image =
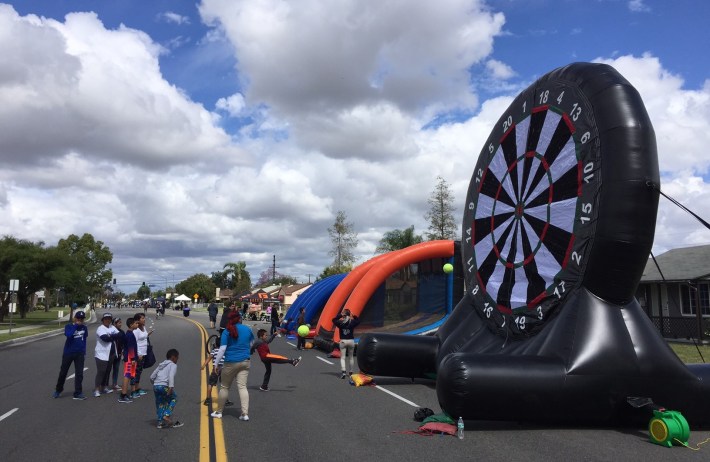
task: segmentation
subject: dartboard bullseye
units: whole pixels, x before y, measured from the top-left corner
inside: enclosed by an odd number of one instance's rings
[[[550,80],[540,82],[519,95],[498,122],[482,151],[471,182],[463,225],[464,240],[463,249],[468,288],[493,329],[515,335],[529,335],[537,330],[572,289],[576,287],[582,278],[596,214],[596,192],[599,185],[600,159],[597,130],[590,105],[584,94],[568,82]]]

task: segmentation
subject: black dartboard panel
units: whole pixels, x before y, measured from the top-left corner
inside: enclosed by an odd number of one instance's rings
[[[538,330],[570,293],[581,285],[594,236],[597,217],[604,204],[599,203],[604,153],[601,148],[594,97],[586,93],[583,86],[585,72],[593,73],[596,65],[580,63],[578,70],[567,70],[563,77],[555,71],[541,78],[518,96],[499,119],[481,152],[469,187],[463,223],[462,251],[468,291],[474,296],[475,306],[493,329],[502,334],[516,336],[528,336]]]

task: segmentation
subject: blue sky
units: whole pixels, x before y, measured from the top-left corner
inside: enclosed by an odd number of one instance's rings
[[[71,233],[90,232],[114,249],[114,270],[119,279],[143,281],[157,274],[185,275],[219,270],[225,262],[243,260],[254,277],[268,268],[275,253],[282,271],[304,281],[330,263],[327,229],[339,209],[345,211],[359,233],[358,260],[370,258],[383,232],[415,225],[415,232],[425,232],[426,201],[439,175],[450,184],[460,211],[477,155],[495,120],[518,92],[551,69],[576,61],[602,61],[614,66],[641,92],[656,130],[664,190],[706,218],[710,215],[707,145],[710,141],[710,55],[700,46],[709,43],[710,2],[631,0],[443,0],[439,2],[367,0],[320,1],[240,0],[110,1],[25,0],[0,4],[0,70],[0,158],[5,166],[0,173],[0,233],[53,243]],[[710,242],[710,235],[690,218],[661,201],[654,251]]]

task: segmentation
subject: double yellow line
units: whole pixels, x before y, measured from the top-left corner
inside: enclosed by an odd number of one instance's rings
[[[200,462],[227,462],[228,460],[223,431],[222,420],[211,418],[209,414],[212,406],[203,406],[200,401]],[[198,322],[191,319],[181,318],[192,323],[197,326],[200,331],[202,340],[202,354],[201,358],[206,358],[209,353],[206,349],[206,344],[208,337],[207,331],[203,325]],[[207,381],[209,374],[209,368],[205,368],[205,372],[200,379],[201,384],[200,399],[206,395],[207,387]],[[212,402],[217,404],[217,391],[218,387],[214,386],[212,390]],[[199,366],[201,366],[204,359],[202,359]]]

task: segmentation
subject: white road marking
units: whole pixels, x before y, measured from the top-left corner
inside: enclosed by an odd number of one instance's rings
[[[378,385],[374,387],[410,405],[414,407],[419,408],[420,406],[415,403],[404,398],[391,391],[384,388]]]
[[[67,380],[71,379],[75,377],[75,374],[70,374],[72,375],[68,376],[66,380]],[[88,370],[88,367],[86,367],[82,370],[84,371]]]
[[[293,346],[295,349],[296,345],[290,342],[286,342],[287,344]]]
[[[19,408],[16,408],[9,411],[1,416],[0,417],[0,421],[1,421],[8,417],[17,411],[18,411]]]
[[[333,365],[334,363],[327,360],[319,356],[315,356],[318,357],[316,358],[328,364]]]

